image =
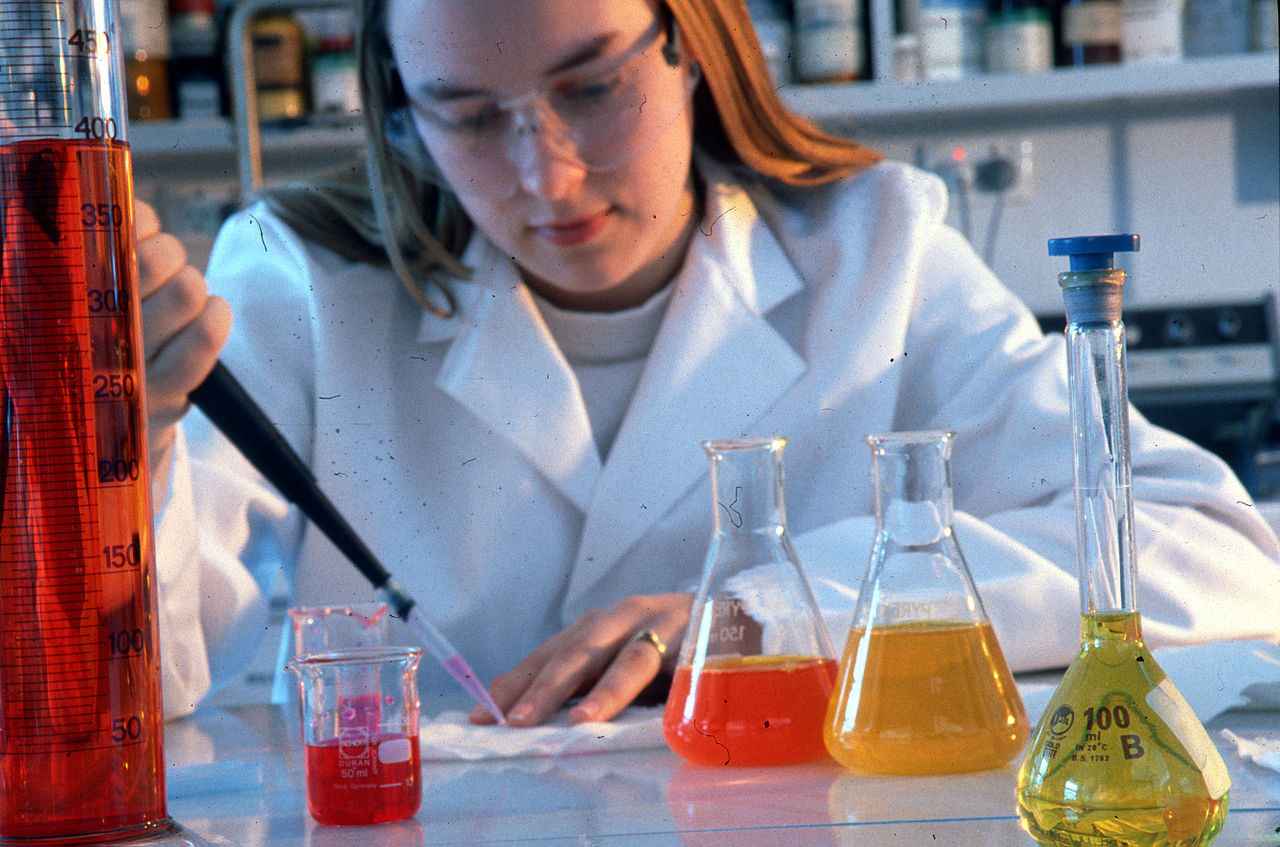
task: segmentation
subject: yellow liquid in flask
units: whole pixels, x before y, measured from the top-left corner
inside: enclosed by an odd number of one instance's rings
[[[1084,615],[1082,650],[1055,692],[1028,749],[1018,780],[1018,809],[1022,826],[1041,845],[1093,845],[1111,847],[1194,847],[1211,843],[1221,830],[1227,814],[1230,781],[1221,758],[1200,722],[1143,645],[1137,612]]]

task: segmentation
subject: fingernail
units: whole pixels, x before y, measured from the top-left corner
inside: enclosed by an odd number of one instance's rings
[[[570,711],[569,715],[571,723],[589,722],[595,719],[597,711],[594,703],[584,701],[573,707]]]
[[[520,702],[505,714],[509,721],[520,722],[525,721],[531,718],[535,709],[532,704],[525,702]]]

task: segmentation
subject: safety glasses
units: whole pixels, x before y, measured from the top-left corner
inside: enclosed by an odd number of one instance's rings
[[[401,159],[419,173],[430,174],[434,168],[457,191],[491,200],[511,196],[531,172],[552,160],[576,164],[592,171],[609,171],[622,167],[653,145],[686,108],[698,77],[696,67],[683,60],[675,44],[674,23],[656,22],[623,53],[600,58],[556,76],[520,94],[500,99],[472,95],[438,100],[410,100],[408,105],[389,112],[386,140]]]

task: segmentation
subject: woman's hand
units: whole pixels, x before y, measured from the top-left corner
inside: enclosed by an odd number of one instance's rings
[[[231,311],[224,299],[210,295],[202,273],[188,264],[185,249],[175,236],[161,232],[159,219],[150,205],[135,201],[135,221],[147,389],[150,453],[154,467],[172,442],[175,425],[188,409],[188,395],[211,371],[230,331]]]
[[[629,597],[609,607],[585,613],[569,627],[546,641],[511,671],[495,679],[489,691],[513,726],[531,726],[541,723],[574,695],[585,695],[569,712],[572,723],[610,720],[635,699],[662,671],[673,671],[687,622],[692,597],[684,593]],[[636,634],[650,631],[667,647],[664,655],[651,640],[635,640]],[[473,723],[493,723],[493,719],[479,706],[469,716]]]

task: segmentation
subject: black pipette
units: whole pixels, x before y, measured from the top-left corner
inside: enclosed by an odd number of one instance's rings
[[[210,374],[190,395],[191,400],[274,486],[318,527],[373,585],[395,613],[409,625],[450,675],[502,724],[507,723],[500,709],[463,658],[440,631],[419,610],[414,599],[395,581],[320,488],[310,470],[227,368],[219,360]]]

